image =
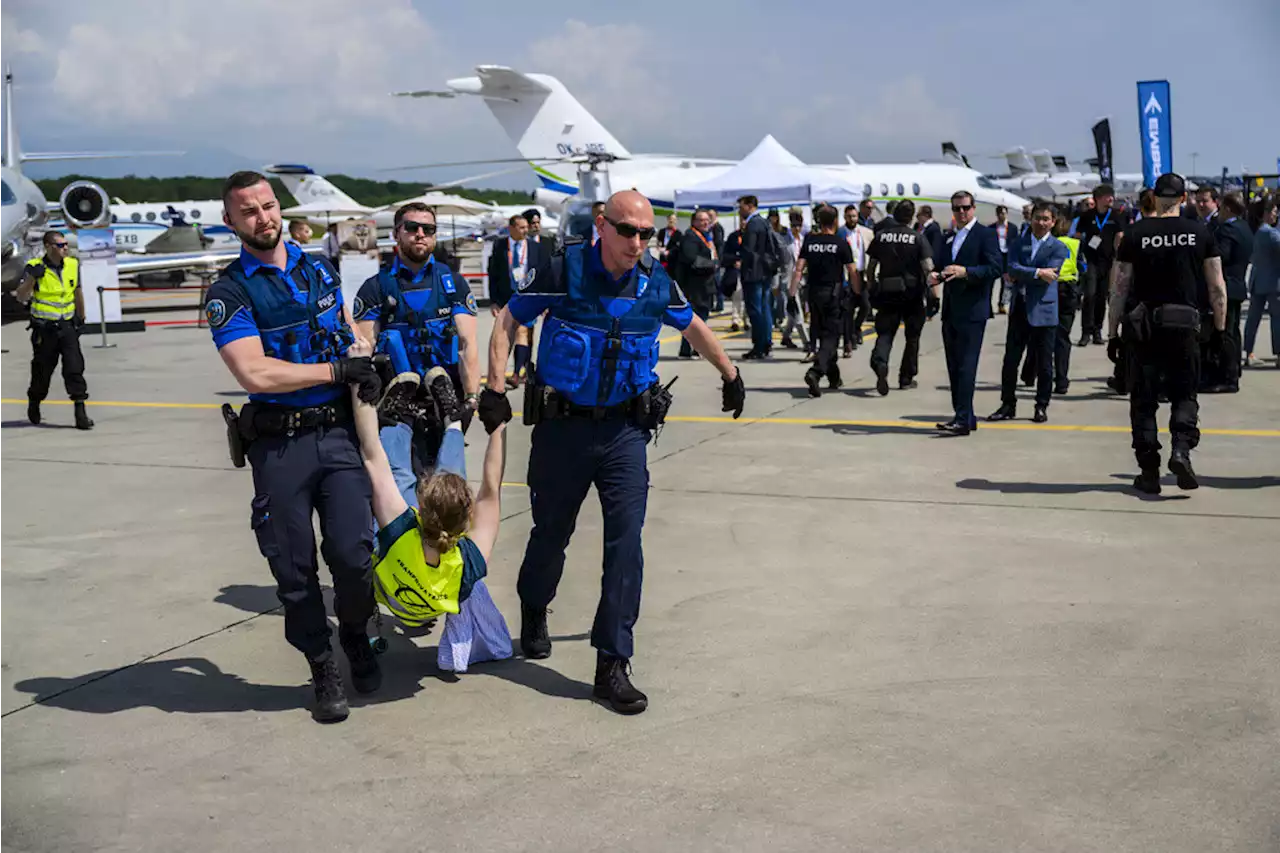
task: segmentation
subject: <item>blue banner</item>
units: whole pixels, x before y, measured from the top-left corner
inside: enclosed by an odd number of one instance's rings
[[[1142,149],[1144,185],[1151,188],[1159,176],[1172,170],[1171,126],[1170,111],[1170,87],[1168,81],[1142,81],[1137,83],[1138,95],[1139,125]]]

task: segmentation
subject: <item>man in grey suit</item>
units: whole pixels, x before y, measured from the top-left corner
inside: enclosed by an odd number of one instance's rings
[[[1053,381],[1053,348],[1058,322],[1058,278],[1062,265],[1069,257],[1069,249],[1050,233],[1057,214],[1054,205],[1041,201],[1033,207],[1028,234],[1021,238],[1015,237],[1009,242],[1006,269],[1012,295],[1002,372],[1002,405],[988,419],[992,421],[1010,420],[1016,417],[1016,392],[1019,363],[1026,348],[1030,345],[1038,375],[1033,421],[1040,424],[1046,421]]]

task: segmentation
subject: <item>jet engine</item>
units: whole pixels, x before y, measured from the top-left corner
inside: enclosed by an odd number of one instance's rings
[[[66,187],[60,197],[60,205],[63,210],[64,218],[68,225],[78,228],[97,228],[106,226],[110,222],[109,197],[102,187],[92,181],[76,181]]]

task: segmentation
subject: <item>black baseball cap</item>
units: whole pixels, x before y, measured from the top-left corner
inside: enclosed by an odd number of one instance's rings
[[[1183,177],[1175,173],[1166,173],[1159,176],[1155,182],[1154,189],[1155,196],[1161,198],[1178,198],[1185,194],[1186,188]]]

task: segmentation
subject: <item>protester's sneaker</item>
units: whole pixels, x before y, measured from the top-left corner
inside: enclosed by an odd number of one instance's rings
[[[368,694],[375,691],[381,686],[382,672],[366,631],[350,631],[344,628],[339,629],[339,641],[348,659],[351,669],[353,685],[356,691],[361,694]]]
[[[349,716],[349,708],[338,667],[331,653],[326,653],[323,660],[308,660],[311,672],[315,701],[312,711],[313,720],[323,723],[341,722]]]
[[[1187,449],[1175,448],[1171,455],[1169,463],[1169,471],[1176,475],[1178,487],[1183,490],[1192,490],[1197,489],[1199,485],[1197,477],[1191,463],[1190,453]]]
[[[384,392],[377,405],[379,415],[394,421],[411,421],[416,417],[419,406],[415,401],[421,386],[421,378],[415,372],[405,372],[396,376],[384,386]]]
[[[444,368],[438,366],[430,369],[426,374],[425,383],[435,401],[442,421],[446,424],[461,419],[461,407],[452,380]]]
[[[593,694],[598,699],[607,701],[614,711],[621,714],[638,714],[647,709],[647,696],[632,684],[629,677],[631,668],[628,659],[610,656],[600,652],[598,655]]]
[[[529,659],[544,659],[550,656],[552,647],[547,626],[547,609],[533,607],[522,603],[521,608],[522,619],[520,639],[521,647],[524,656]]]

